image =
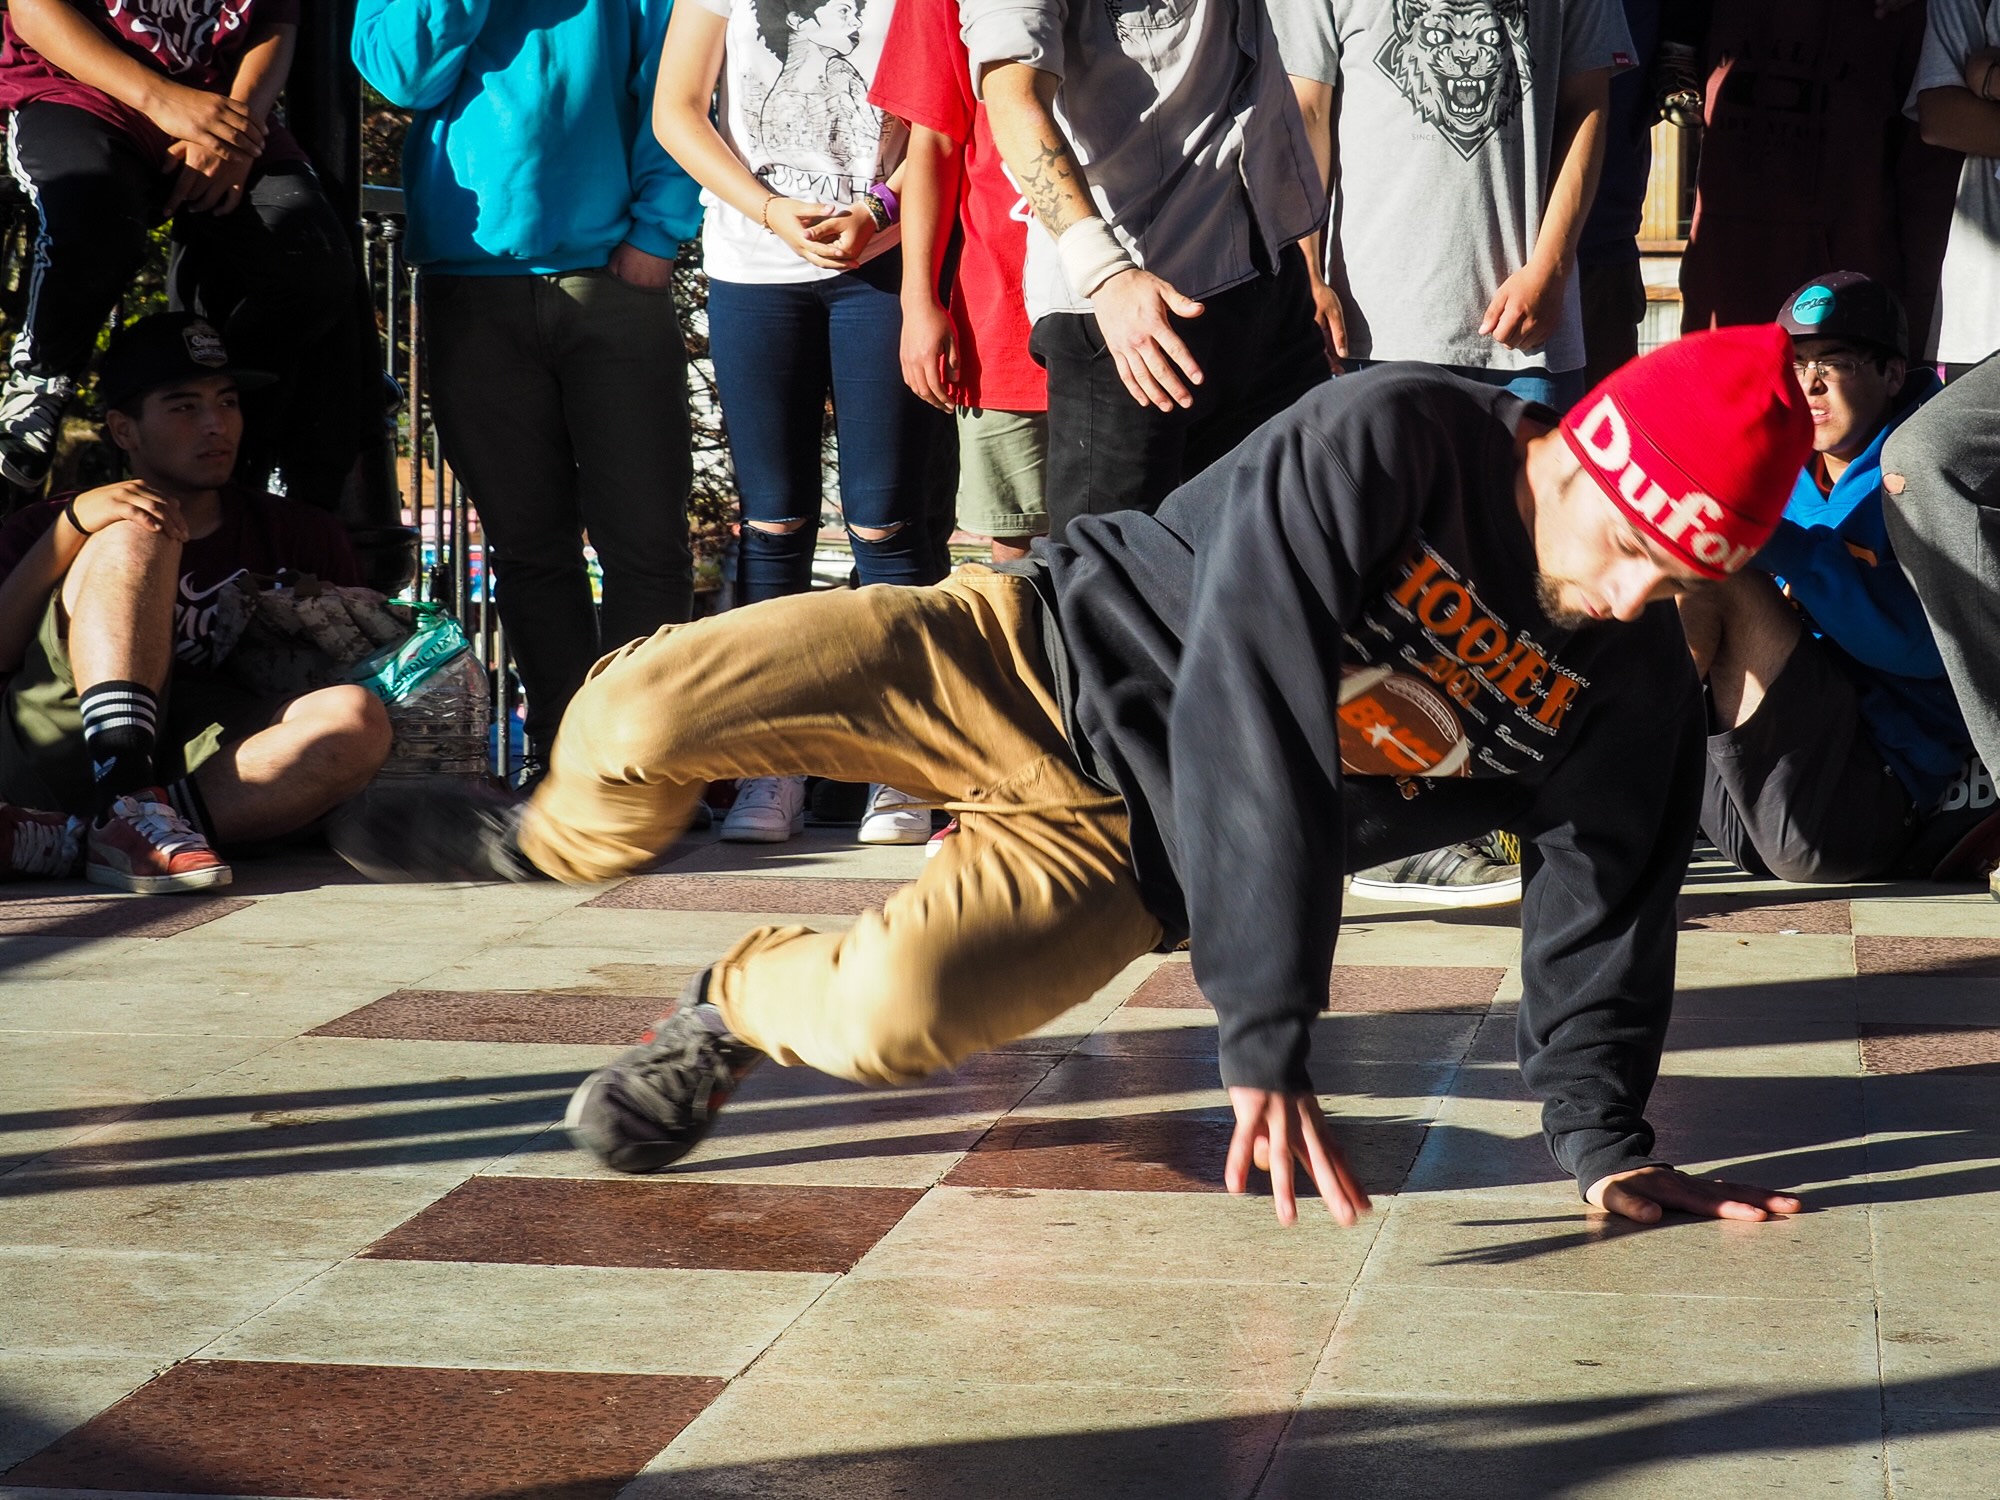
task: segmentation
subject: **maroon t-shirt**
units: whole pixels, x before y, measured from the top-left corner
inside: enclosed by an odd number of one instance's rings
[[[207,639],[218,593],[244,572],[267,582],[287,571],[312,574],[332,585],[358,585],[364,582],[343,526],[331,515],[304,503],[230,486],[221,491],[222,522],[215,532],[183,546],[174,622],[176,666],[201,668],[209,665]],[[6,577],[62,513],[65,496],[26,507],[0,523],[0,578]]]
[[[75,8],[121,49],[179,83],[212,92],[226,93],[255,26],[298,23],[300,0],[75,0]],[[171,139],[143,115],[69,75],[24,44],[8,17],[0,20],[0,109],[13,110],[37,100],[65,104],[93,113],[127,133],[161,164]],[[261,161],[302,160],[303,152],[282,126],[271,125]]]

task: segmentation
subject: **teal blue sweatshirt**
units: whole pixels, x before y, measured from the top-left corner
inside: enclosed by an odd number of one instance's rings
[[[1919,599],[1893,556],[1883,516],[1880,452],[1890,433],[1941,387],[1933,373],[1913,374],[1877,434],[1824,495],[1809,471],[1800,475],[1782,521],[1753,564],[1778,576],[1812,628],[1837,649],[1859,692],[1861,716],[1885,761],[1894,768],[1920,812],[1926,814],[1971,754],[1970,738]]]
[[[351,55],[358,70],[388,101],[416,112],[403,151],[410,258],[427,270],[448,274],[495,275],[560,272],[602,265],[620,242],[669,258],[700,228],[698,188],[656,142],[649,119],[655,78],[671,0],[358,0]]]

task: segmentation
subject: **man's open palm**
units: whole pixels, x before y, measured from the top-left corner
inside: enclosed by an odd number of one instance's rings
[[[1334,1219],[1344,1226],[1350,1226],[1372,1206],[1333,1140],[1316,1097],[1310,1093],[1289,1094],[1232,1086],[1228,1091],[1236,1120],[1225,1169],[1225,1186],[1233,1195],[1246,1192],[1251,1165],[1269,1166],[1276,1217],[1287,1226],[1296,1220],[1295,1164],[1305,1166]]]
[[[1665,1166],[1650,1166],[1604,1177],[1591,1186],[1586,1196],[1591,1204],[1639,1223],[1657,1223],[1667,1210],[1705,1217],[1758,1221],[1802,1211],[1803,1205],[1798,1198],[1749,1185],[1696,1177]]]

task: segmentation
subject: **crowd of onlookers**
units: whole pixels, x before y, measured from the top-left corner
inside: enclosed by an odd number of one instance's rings
[[[1706,834],[1743,868],[1795,880],[1981,876],[2000,856],[1993,776],[2000,743],[2000,496],[1995,495],[2000,333],[2000,0],[1106,0],[517,0],[359,0],[352,59],[366,81],[410,116],[402,172],[437,436],[479,516],[525,698],[529,776],[599,655],[693,612],[687,359],[670,273],[699,237],[714,373],[741,509],[731,593],[746,604],[808,590],[821,526],[823,414],[834,411],[841,515],[859,583],[932,584],[945,574],[954,527],[985,537],[1003,567],[1080,515],[1147,509],[1315,385],[1386,361],[1423,360],[1561,411],[1636,352],[1648,298],[1639,237],[1657,119],[1701,126],[1696,205],[1679,276],[1686,329],[1777,319],[1791,334],[1817,440],[1778,535],[1739,578],[1685,599],[1682,617],[1711,708]],[[173,312],[119,330],[101,361],[97,397],[130,481],[22,507],[0,529],[0,866],[149,890],[196,889],[228,879],[218,853],[308,826],[382,763],[390,735],[379,705],[355,687],[273,699],[223,670],[217,594],[236,575],[357,581],[329,505],[381,407],[365,299],[346,232],[277,110],[296,38],[297,0],[11,0],[0,41],[10,167],[38,217],[34,261],[0,399],[0,476],[37,492],[109,315],[158,225],[171,225]],[[1513,847],[1505,835],[1357,874],[1358,889],[1450,904],[1509,898],[1520,890]],[[721,836],[781,842],[805,823],[803,777],[742,782]],[[859,836],[875,843],[931,839],[930,808],[887,786],[871,788]]]

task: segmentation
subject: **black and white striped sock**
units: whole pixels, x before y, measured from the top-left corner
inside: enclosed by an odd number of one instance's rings
[[[95,684],[80,694],[80,709],[86,746],[92,766],[98,816],[101,820],[117,797],[151,785],[155,775],[153,760],[158,712],[157,695],[141,682],[114,680]]]

